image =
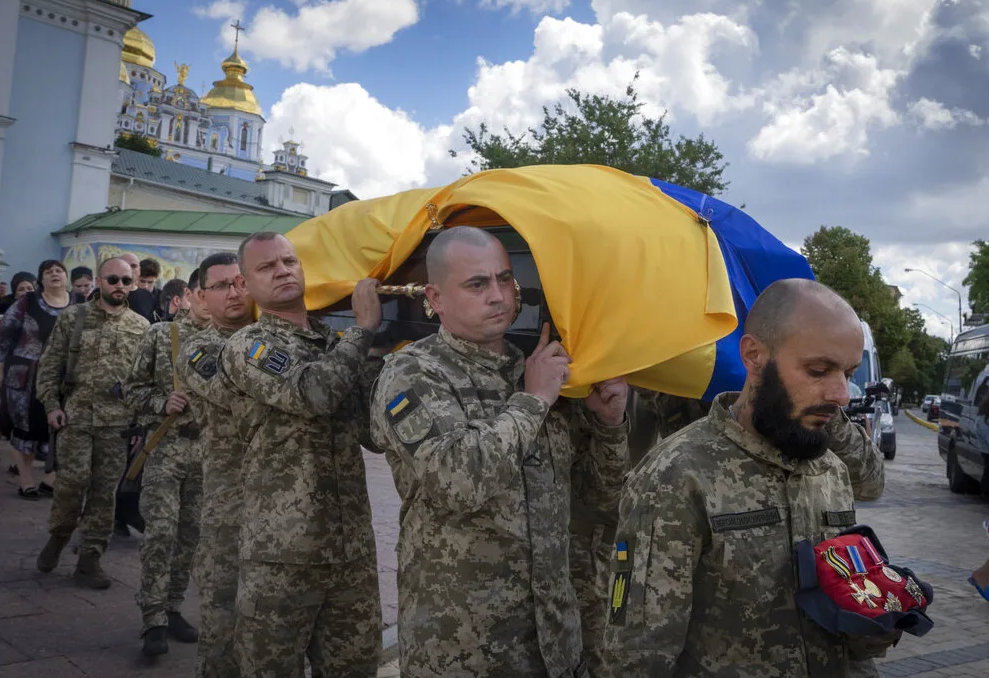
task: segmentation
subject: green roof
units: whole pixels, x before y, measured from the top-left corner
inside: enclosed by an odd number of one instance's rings
[[[55,233],[64,234],[98,230],[151,233],[186,234],[241,237],[260,231],[271,231],[286,233],[311,217],[280,216],[226,213],[128,209],[87,215]]]

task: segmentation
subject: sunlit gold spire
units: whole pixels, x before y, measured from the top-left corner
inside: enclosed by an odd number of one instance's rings
[[[201,99],[202,103],[212,108],[231,109],[261,116],[261,108],[253,92],[253,87],[245,82],[243,78],[248,73],[248,64],[239,56],[239,34],[243,29],[238,21],[232,26],[236,29],[235,46],[233,53],[221,63],[221,67],[226,77],[220,81],[215,81],[213,87],[207,95]]]

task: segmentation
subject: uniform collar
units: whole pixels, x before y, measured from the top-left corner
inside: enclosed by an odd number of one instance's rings
[[[311,339],[323,339],[327,337],[329,333],[329,328],[319,322],[315,322],[311,316],[307,316],[309,327],[303,328],[292,322],[266,311],[262,311],[259,318],[258,322],[262,327],[290,332]]]
[[[525,357],[522,351],[506,340],[505,345],[505,354],[499,354],[481,346],[453,335],[445,326],[441,325],[439,332],[440,339],[449,347],[467,359],[495,371],[503,372],[510,368],[513,380],[518,380],[524,370]]]
[[[129,305],[125,297],[123,308],[115,313],[111,313],[105,310],[99,303],[99,295],[89,302],[91,310],[95,311],[105,318],[110,319],[115,319],[124,316],[129,308]]]
[[[730,414],[728,408],[736,402],[740,394],[739,392],[727,392],[716,397],[709,412],[709,420],[716,429],[741,448],[750,456],[790,472],[798,472],[803,475],[819,475],[828,471],[832,466],[833,455],[829,452],[813,460],[795,460],[784,456],[782,452],[759,435],[750,432],[742,427]]]

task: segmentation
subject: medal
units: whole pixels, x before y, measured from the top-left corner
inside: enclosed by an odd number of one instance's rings
[[[868,579],[863,578],[863,585],[866,591],[873,597],[882,598],[883,594],[881,590],[878,586]]]
[[[867,574],[867,569],[858,548],[853,545],[848,545],[846,548],[847,551],[856,573],[861,574]]]
[[[926,601],[922,590],[912,577],[907,577],[905,588],[906,592],[921,606],[925,605]]]
[[[851,576],[851,570],[848,563],[838,554],[834,546],[827,549],[822,555],[823,559],[844,579],[848,580]]]
[[[875,596],[867,589],[863,590],[854,582],[850,582],[850,585],[853,591],[852,596],[857,603],[867,605],[870,609],[874,609],[878,607],[876,603],[871,599]]]
[[[901,575],[891,568],[887,566],[883,566],[882,571],[883,575],[889,580],[894,583],[900,583],[904,580]]]
[[[892,611],[901,612],[902,610],[902,605],[899,599],[892,592],[888,592],[887,597],[884,603],[884,609],[889,612],[894,612]]]
[[[862,537],[861,544],[863,548],[869,555],[875,565],[881,566],[885,564],[885,562],[871,541],[868,537]]]

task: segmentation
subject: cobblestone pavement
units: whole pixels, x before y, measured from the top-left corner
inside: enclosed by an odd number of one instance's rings
[[[63,555],[61,567],[47,576],[35,570],[35,558],[47,539],[47,518],[51,500],[28,502],[16,495],[17,479],[6,474],[13,451],[3,442],[0,464],[0,678],[121,678],[146,675],[162,678],[191,678],[194,674],[195,646],[171,642],[169,654],[152,663],[140,655],[140,616],[134,599],[139,579],[139,535],[129,539],[113,538],[103,565],[115,582],[108,591],[79,590],[71,580],[76,558],[68,547]],[[378,552],[378,561],[384,625],[393,626],[397,618],[396,557],[399,500],[384,456],[365,454]],[[192,624],[198,624],[198,595],[192,583],[183,611]],[[386,644],[394,644],[394,628],[383,631]],[[384,670],[382,675],[398,675]]]
[[[133,600],[139,570],[138,537],[127,540],[114,538],[105,564],[116,584],[108,591],[85,591],[75,588],[70,579],[74,559],[70,554],[55,574],[44,576],[34,570],[34,558],[44,542],[48,501],[28,503],[15,497],[15,482],[0,483],[0,678],[76,678],[80,676],[111,678],[138,675],[185,678],[192,675],[194,647],[173,644],[170,654],[151,667],[139,657],[139,616]],[[906,636],[881,664],[883,678],[989,677],[989,606],[966,581],[971,571],[989,557],[989,542],[981,524],[989,512],[989,502],[979,497],[952,495],[947,487],[944,464],[937,452],[936,435],[902,416],[897,417],[898,447],[896,459],[887,463],[886,493],[880,501],[858,505],[858,521],[874,526],[894,561],[909,566],[935,587],[936,598],[929,612],[937,625],[924,639]],[[397,599],[395,579],[398,501],[387,465],[382,457],[368,454],[366,459],[376,534],[386,645],[393,645]],[[396,661],[388,656],[378,676],[391,678],[399,675]],[[198,621],[196,593],[192,589],[186,609],[191,620]]]

